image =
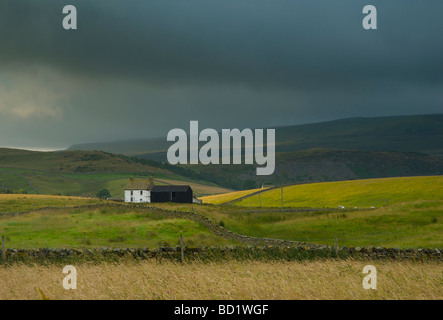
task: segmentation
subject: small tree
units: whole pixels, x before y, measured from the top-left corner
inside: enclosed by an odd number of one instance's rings
[[[97,192],[96,196],[101,199],[106,199],[110,197],[111,197],[111,195],[109,191],[110,190],[104,189],[100,190],[102,191]]]

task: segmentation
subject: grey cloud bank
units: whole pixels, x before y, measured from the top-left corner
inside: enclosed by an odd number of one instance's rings
[[[326,1],[248,1],[244,0],[144,1],[61,1],[0,0],[0,145],[36,147],[65,147],[74,143],[164,136],[173,127],[182,127],[196,118],[204,127],[223,128],[268,127],[349,117],[402,114],[441,113],[443,98],[443,44],[441,40],[443,3],[438,1],[370,1],[377,7],[379,29],[368,31],[362,28],[362,8],[368,1],[350,0]],[[62,7],[67,4],[76,5],[78,12],[78,30],[65,31],[62,27]]]

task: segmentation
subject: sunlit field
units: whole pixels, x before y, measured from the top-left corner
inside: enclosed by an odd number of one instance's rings
[[[349,208],[357,207],[362,208],[378,207],[406,202],[422,200],[443,200],[443,176],[421,176],[419,177],[408,177],[372,179],[315,183],[287,186],[283,188],[283,201],[284,207],[307,207],[322,208],[324,207],[335,208],[342,206]],[[256,195],[242,199],[234,204],[238,206],[251,207],[281,207],[281,189],[277,188],[260,193],[260,197]],[[229,199],[224,200],[222,195],[203,198],[204,202],[216,204],[237,199],[247,195],[247,191],[229,194]]]
[[[77,265],[77,290],[65,290],[62,285],[64,274],[62,273],[63,265],[33,265],[15,264],[9,267],[0,267],[0,299],[282,299],[286,300],[301,299],[443,299],[443,264],[438,262],[383,261],[333,260],[290,262],[231,261],[212,263],[193,262],[183,265],[171,262],[142,261],[138,262],[132,260],[119,263],[85,263]],[[363,289],[362,282],[365,275],[362,273],[363,267],[370,264],[377,268],[377,289]]]

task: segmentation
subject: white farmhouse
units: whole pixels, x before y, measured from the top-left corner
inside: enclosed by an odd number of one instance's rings
[[[149,179],[135,179],[131,178],[128,184],[125,189],[125,202],[134,203],[151,203],[151,191],[154,186],[153,179],[152,177]]]

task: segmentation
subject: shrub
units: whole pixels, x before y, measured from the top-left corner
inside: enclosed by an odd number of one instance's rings
[[[109,191],[110,190],[104,189],[103,189],[98,192],[97,192],[96,196],[101,199],[106,199],[110,197],[111,197],[111,195]]]

